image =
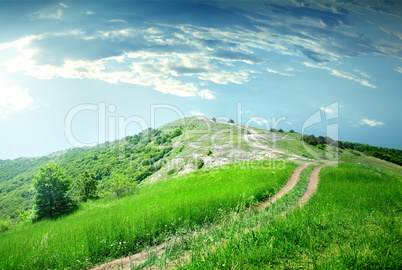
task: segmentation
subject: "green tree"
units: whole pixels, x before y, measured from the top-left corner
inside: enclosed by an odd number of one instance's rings
[[[296,132],[292,129],[288,132],[293,133],[294,133]]]
[[[73,202],[70,195],[71,180],[66,175],[63,169],[56,164],[52,163],[48,163],[44,166],[41,166],[33,181],[33,185],[36,193],[34,200],[35,219],[39,220],[46,217],[53,217],[64,213],[70,210],[73,206]]]
[[[278,131],[278,132],[283,133],[284,133],[284,131],[281,127]]]
[[[112,185],[112,189],[114,193],[118,196],[125,192],[126,192],[132,189],[136,186],[137,183],[135,182],[131,182],[128,177],[120,173],[115,173],[114,175],[113,173]]]
[[[79,191],[80,201],[86,202],[89,199],[94,199],[98,198],[97,186],[97,182],[93,173],[90,173],[86,170],[81,176],[81,177],[77,182],[78,187]]]

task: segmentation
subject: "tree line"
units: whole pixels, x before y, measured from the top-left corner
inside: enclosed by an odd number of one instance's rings
[[[358,151],[363,153],[369,156],[371,156],[396,164],[402,166],[402,150],[373,146],[366,144],[348,142],[344,141],[340,141],[334,140],[329,137],[318,136],[310,135],[303,135],[301,140],[313,146],[317,146],[319,148],[324,149],[328,145],[334,146],[340,149],[348,149]]]

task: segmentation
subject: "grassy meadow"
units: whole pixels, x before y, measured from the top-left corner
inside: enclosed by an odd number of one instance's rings
[[[266,161],[265,167],[259,166],[252,168],[246,164],[233,164],[222,167],[202,170],[179,177],[141,186],[122,197],[108,198],[89,202],[81,206],[79,210],[74,213],[55,220],[45,220],[32,224],[24,224],[4,233],[0,234],[0,269],[84,269],[103,262],[139,251],[145,247],[154,245],[168,239],[180,229],[190,229],[201,224],[208,224],[221,219],[229,212],[240,212],[239,205],[247,207],[267,198],[283,186],[297,165],[292,163],[281,164],[277,168],[269,167],[270,161]]]
[[[401,176],[385,169],[358,164],[340,164],[336,167],[326,167],[320,174],[320,184],[317,192],[304,208],[297,207],[282,217],[281,211],[293,203],[305,184],[299,183],[290,193],[265,211],[251,216],[242,216],[234,214],[221,228],[204,236],[193,239],[186,249],[190,251],[190,262],[183,261],[175,266],[181,269],[326,269],[400,269],[402,265],[402,234],[401,227],[402,189]],[[201,245],[202,237],[209,239],[213,238],[215,244]],[[301,178],[306,180],[306,173],[312,168],[307,168]]]

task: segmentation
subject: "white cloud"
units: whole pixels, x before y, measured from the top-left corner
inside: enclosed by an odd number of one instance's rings
[[[93,12],[91,11],[86,11],[85,14],[88,15],[93,15]]]
[[[29,96],[28,89],[23,89],[17,85],[5,87],[0,87],[0,116],[5,117],[11,113],[20,111],[28,107],[32,103],[33,99]]]
[[[153,84],[154,85],[156,90],[161,92],[163,93],[170,94],[178,96],[183,97],[195,96],[198,89],[193,83],[184,83],[184,84],[179,81],[173,79],[167,78],[158,78],[154,79]]]
[[[387,28],[379,26],[379,29],[386,33],[386,34],[390,35],[391,34],[391,30],[390,30]]]
[[[215,97],[212,91],[205,89],[206,90],[199,91],[197,94],[200,96],[205,98],[206,99],[215,99]]]
[[[402,40],[402,33],[397,31],[396,32],[395,30],[394,35],[398,37]]]
[[[331,75],[345,79],[351,80],[359,83],[364,86],[366,86],[372,88],[376,88],[376,86],[370,83],[366,80],[361,78],[359,78],[352,74],[344,71],[342,71],[324,66],[320,65],[313,64],[308,62],[305,62],[302,64],[308,67],[320,69],[329,71]]]
[[[270,73],[279,74],[277,75],[286,76],[293,76],[292,74],[286,73],[285,73],[278,71],[268,68],[265,69]]]
[[[396,67],[394,70],[400,73],[402,73],[402,67]]]
[[[384,123],[379,121],[366,119],[362,119],[358,124],[363,125],[368,125],[372,127],[383,125],[386,123]]]
[[[59,5],[65,8],[68,8],[68,5],[65,4],[61,2],[60,1]]]
[[[190,111],[190,114],[198,116],[204,116],[204,114],[198,111],[194,110]]]
[[[108,22],[117,23],[123,23],[128,24],[128,22],[124,20],[118,19],[111,19],[113,20],[109,20]]]
[[[357,73],[358,73],[364,77],[370,79],[371,78],[367,73],[363,72],[358,69],[353,70]]]
[[[262,117],[252,117],[249,121],[255,122],[257,124],[261,126],[264,126],[262,125],[267,126],[270,122],[270,121]]]
[[[53,19],[60,20],[62,19],[63,11],[60,9],[57,10],[53,12],[48,12],[47,10],[38,12],[30,16],[31,18],[36,19]]]

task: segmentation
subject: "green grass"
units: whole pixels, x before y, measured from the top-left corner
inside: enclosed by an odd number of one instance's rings
[[[201,254],[206,253],[211,249],[211,245],[218,246],[227,241],[227,239],[234,238],[248,230],[257,227],[263,222],[267,222],[279,216],[284,211],[288,210],[296,204],[299,197],[302,196],[306,189],[306,185],[309,180],[309,176],[315,165],[311,165],[303,170],[300,175],[300,179],[294,188],[286,194],[274,204],[266,208],[260,212],[233,212],[229,213],[217,223],[199,226],[193,230],[181,231],[171,237],[170,242],[165,245],[164,252],[155,257],[155,251],[151,249],[149,252],[150,256],[145,262],[139,265],[132,267],[132,269],[142,269],[153,266],[158,267],[162,269],[174,266],[177,262],[172,264],[171,262],[184,256],[190,251]]]
[[[268,215],[270,211],[247,218],[234,218],[231,225],[239,228],[231,233],[229,223],[222,238],[229,239],[223,244],[216,244],[214,250],[204,246],[199,248],[194,245],[190,263],[178,268],[189,269],[297,269],[304,268],[323,269],[401,269],[402,265],[401,222],[402,190],[401,177],[384,169],[356,164],[339,164],[337,168],[326,167],[320,174],[321,180],[318,191],[304,208],[298,208],[288,213],[285,217]],[[257,230],[255,223],[260,224]]]
[[[215,222],[221,219],[229,212],[235,211],[239,205],[249,206],[280,190],[297,165],[287,162],[285,168],[270,169],[258,167],[253,169],[236,164],[228,165],[222,168],[213,168],[199,171],[180,177],[142,186],[132,193],[120,198],[104,199],[84,204],[77,212],[56,220],[46,220],[33,224],[26,224],[0,234],[0,269],[79,269],[86,268],[111,259],[137,252],[147,246],[151,246],[164,241],[171,235],[184,228],[190,229],[200,225]]]
[[[355,163],[359,163],[367,165],[374,166],[390,170],[400,175],[402,175],[402,166],[399,166],[395,164],[373,157],[357,151],[346,150],[345,148],[339,156],[339,160],[342,162]]]

